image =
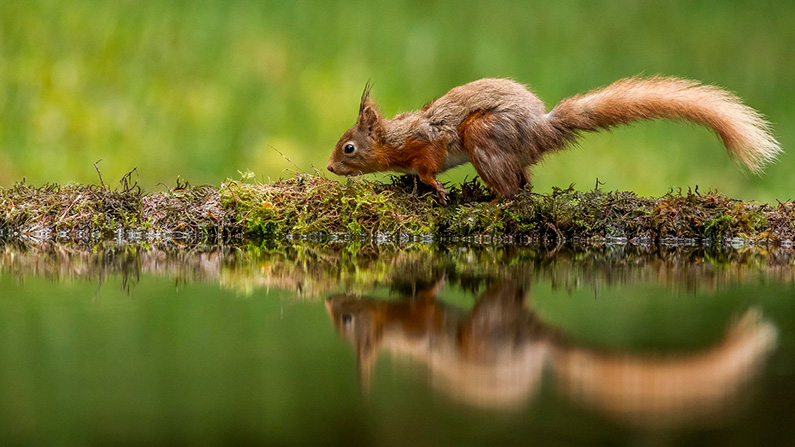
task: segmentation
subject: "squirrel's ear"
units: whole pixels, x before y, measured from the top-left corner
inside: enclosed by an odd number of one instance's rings
[[[359,116],[358,123],[359,129],[372,133],[373,127],[377,124],[380,119],[380,114],[377,109],[374,105],[368,104],[361,111]]]
[[[377,108],[377,107],[370,97],[371,84],[368,82],[365,87],[361,98],[360,105],[359,114],[357,122],[359,129],[372,133],[373,127],[381,118],[380,113]]]

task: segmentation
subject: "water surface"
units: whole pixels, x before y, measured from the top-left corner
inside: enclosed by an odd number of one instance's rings
[[[181,444],[210,445],[247,443],[425,445],[539,444],[788,445],[795,439],[795,290],[791,252],[677,247],[664,249],[613,247],[590,251],[486,246],[385,248],[306,245],[293,247],[188,249],[174,246],[78,245],[23,246],[6,244],[0,247],[0,439],[1,445]]]

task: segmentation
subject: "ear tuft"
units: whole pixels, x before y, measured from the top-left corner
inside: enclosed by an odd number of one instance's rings
[[[366,83],[361,97],[360,104],[359,114],[361,115],[366,105],[373,103],[370,98],[370,94],[372,87],[372,85],[369,80]]]
[[[359,114],[357,122],[359,129],[366,131],[372,135],[374,126],[378,123],[381,118],[380,112],[378,111],[377,107],[370,97],[371,84],[370,84],[369,80],[365,86],[361,99]]]

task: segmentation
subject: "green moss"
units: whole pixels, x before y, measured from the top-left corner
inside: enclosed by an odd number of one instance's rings
[[[249,183],[247,178],[226,181],[219,188],[207,185],[194,187],[179,179],[174,189],[146,195],[135,189],[116,191],[93,185],[46,185],[36,188],[23,184],[0,192],[0,227],[19,229],[48,229],[54,232],[97,232],[109,238],[119,231],[183,232],[200,239],[235,241],[274,239],[287,235],[312,235],[321,239],[342,236],[347,241],[377,237],[401,238],[405,241],[429,234],[436,238],[482,236],[556,243],[571,241],[598,243],[608,237],[650,242],[677,238],[721,240],[740,237],[750,241],[791,241],[794,235],[795,208],[791,202],[779,203],[777,207],[733,200],[717,193],[671,192],[658,199],[638,197],[632,192],[576,191],[573,187],[557,188],[547,195],[524,191],[511,200],[496,198],[475,179],[459,185],[449,185],[450,205],[438,205],[433,191],[408,176],[396,177],[386,184],[359,178],[337,181],[314,175],[300,175],[268,184]]]
[[[719,239],[731,234],[735,226],[735,220],[729,215],[724,214],[713,219],[705,226],[704,231],[705,236],[716,239]]]

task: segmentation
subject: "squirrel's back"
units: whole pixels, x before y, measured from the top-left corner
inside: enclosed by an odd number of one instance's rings
[[[444,95],[427,105],[423,110],[427,117],[438,122],[442,120],[452,123],[459,123],[472,113],[480,110],[523,113],[527,116],[546,112],[543,102],[524,85],[510,79],[496,78],[487,78],[471,82],[454,88]]]

